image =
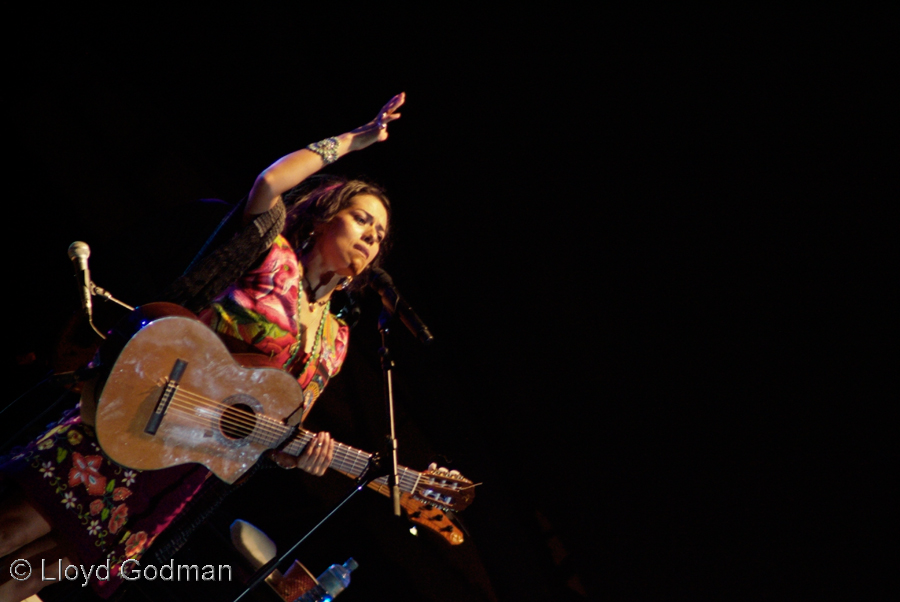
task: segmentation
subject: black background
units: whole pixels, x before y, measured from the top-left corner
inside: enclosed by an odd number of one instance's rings
[[[78,305],[66,248],[75,239],[90,244],[93,281],[132,306],[146,302],[189,260],[219,216],[201,197],[239,202],[260,170],[289,151],[364,123],[396,92],[406,91],[407,103],[387,142],[344,158],[327,171],[379,181],[393,200],[395,245],[385,267],[437,339],[424,350],[401,327],[392,332],[402,463],[420,469],[434,459],[483,484],[462,517],[469,531],[466,544],[452,550],[424,533],[414,540],[390,520],[386,499],[367,493],[355,499],[297,554],[314,573],[353,554],[361,565],[345,598],[407,599],[787,599],[874,587],[855,572],[825,570],[832,560],[876,560],[878,534],[867,486],[880,484],[889,447],[874,377],[897,357],[878,353],[886,324],[874,319],[895,275],[879,262],[888,252],[888,205],[896,202],[897,137],[889,16],[869,11],[794,13],[466,11],[444,7],[311,10],[264,6],[254,11],[144,9],[129,15],[36,14],[12,17],[5,70],[7,219],[9,360],[22,384],[46,368],[58,335]],[[310,418],[310,424],[363,449],[377,449],[384,431],[378,366],[377,301],[367,295],[348,363]],[[242,517],[263,527],[282,548],[301,535],[350,483],[338,477],[290,482],[266,474],[228,501],[212,525]]]

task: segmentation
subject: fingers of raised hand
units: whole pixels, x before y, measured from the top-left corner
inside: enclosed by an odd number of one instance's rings
[[[387,140],[388,136],[387,126],[393,121],[400,118],[401,115],[395,111],[405,102],[405,93],[400,93],[394,97],[384,105],[378,115],[370,121],[352,131],[353,136],[350,146],[350,150],[353,151],[364,149],[374,143]]]
[[[405,93],[401,93],[396,95],[382,107],[380,114],[375,121],[379,129],[385,129],[390,122],[398,119],[401,115],[395,112],[405,101]]]
[[[395,112],[400,106],[404,104],[405,100],[405,92],[401,92],[390,99],[381,109],[381,113],[386,113],[391,114]]]

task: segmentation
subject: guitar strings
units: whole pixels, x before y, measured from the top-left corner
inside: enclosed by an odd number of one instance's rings
[[[194,411],[198,404],[173,403],[170,407],[183,415],[187,415],[186,422],[216,428],[221,421],[215,416],[203,417],[197,415]],[[361,466],[365,466],[365,461],[360,461],[358,457],[361,452],[356,452],[356,457],[351,456],[348,450],[342,449],[336,445],[335,453],[332,460],[332,464],[336,468],[348,467],[359,473]],[[290,448],[297,447],[297,455],[312,438],[312,433],[305,432],[292,442],[285,451],[290,452]],[[272,443],[278,442],[279,437],[268,441]]]
[[[188,417],[187,422],[216,428],[216,422],[223,422],[224,413],[217,415],[204,417],[196,415],[196,408],[209,409],[230,408],[234,407],[213,401],[198,395],[183,391],[185,395],[174,394],[171,408]],[[357,476],[362,473],[368,463],[370,455],[335,441],[335,452],[330,466],[336,470],[349,472]],[[400,488],[408,493],[416,492],[421,473],[411,469],[400,466],[398,484]],[[314,435],[308,431],[301,431],[298,437],[287,448],[297,447],[298,454]],[[388,476],[383,476],[371,482],[387,487]],[[190,397],[205,400],[205,404],[194,402],[184,399]],[[262,414],[258,415],[277,425],[273,419]],[[463,490],[471,487],[459,483],[458,490]],[[237,410],[249,416],[256,416],[245,411]],[[276,442],[281,437],[276,437],[272,442]]]
[[[271,437],[273,442],[278,441],[288,432],[289,428],[274,422],[274,420],[262,414],[253,414],[224,404],[220,404],[192,394],[181,394],[177,393],[172,398],[173,406],[183,410],[209,409],[216,413],[204,418],[211,425],[221,423],[234,428],[246,430],[248,435],[252,433],[267,438]],[[195,416],[194,412],[185,412]]]
[[[283,436],[288,427],[265,415],[251,413],[233,406],[229,406],[188,390],[178,388],[173,396],[173,400],[178,399],[193,402],[199,407],[204,407],[216,410],[221,408],[233,410],[228,415],[232,423],[236,425],[244,425],[252,429],[256,425],[262,422],[265,431],[275,436]]]
[[[276,420],[263,414],[257,414],[221,403],[192,391],[178,388],[173,395],[171,407],[191,417],[192,423],[213,427],[219,423],[238,429],[246,429],[246,436],[252,435],[266,443],[277,443],[290,428]],[[331,464],[340,464],[339,470],[348,463],[354,472],[359,473],[365,468],[371,455],[335,442],[335,453]],[[421,473],[405,467],[399,467],[401,473],[398,480],[401,487],[412,491]],[[287,447],[287,451],[295,447],[298,455],[314,436],[310,431],[301,430],[296,438]],[[214,416],[203,417],[196,414],[197,409],[216,412]],[[377,483],[386,482],[387,477],[382,477],[372,482]],[[463,489],[471,487],[461,484]]]
[[[273,437],[273,442],[282,438],[290,428],[265,414],[252,413],[216,401],[212,399],[186,389],[178,388],[173,395],[172,401],[182,401],[187,403],[180,404],[180,409],[191,408],[206,408],[214,411],[222,409],[227,410],[231,408],[232,412],[223,412],[218,417],[220,422],[234,427],[245,428],[249,431],[248,435],[253,433],[258,425],[262,435]],[[307,431],[301,431],[299,438],[292,442],[291,447],[295,443],[307,444],[314,434]],[[208,421],[209,425],[215,425],[217,417],[209,417]],[[356,454],[368,458],[368,453],[355,451]]]
[[[214,427],[219,423],[238,428],[244,428],[248,431],[247,435],[271,437],[271,443],[275,443],[285,435],[289,428],[264,414],[254,414],[215,401],[184,389],[178,389],[173,396],[171,407],[191,416],[193,423]],[[336,442],[334,459],[343,466],[348,464],[358,473],[368,462],[369,454],[348,447]],[[287,448],[297,447],[298,454],[314,435],[308,431],[301,431],[293,442]],[[198,416],[193,410],[199,409],[222,410],[232,409],[234,411],[206,417]],[[261,422],[263,426],[257,431],[253,428]],[[232,418],[239,415],[237,420]]]

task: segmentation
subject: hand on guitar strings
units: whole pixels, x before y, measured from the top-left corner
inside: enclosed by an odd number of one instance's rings
[[[269,454],[273,461],[282,468],[287,469],[299,468],[315,476],[322,476],[330,465],[334,454],[334,441],[327,432],[319,432],[313,437],[299,456],[293,456],[289,454],[273,450]]]

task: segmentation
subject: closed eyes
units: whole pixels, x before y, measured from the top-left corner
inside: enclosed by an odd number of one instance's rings
[[[364,214],[353,214],[355,220],[358,224],[362,225],[366,225],[374,222],[373,217],[366,213]],[[385,236],[382,232],[378,232],[377,241],[379,244],[384,241]]]

